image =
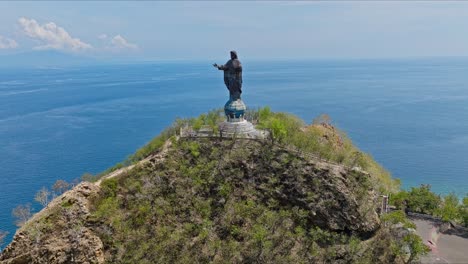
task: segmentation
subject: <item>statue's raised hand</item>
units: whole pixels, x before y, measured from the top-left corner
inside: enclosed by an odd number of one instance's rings
[[[213,66],[217,68],[218,68],[218,67],[217,63],[214,63]]]

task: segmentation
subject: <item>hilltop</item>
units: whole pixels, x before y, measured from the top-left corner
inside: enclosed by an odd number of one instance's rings
[[[272,138],[268,140],[210,137],[179,137],[180,127],[190,124],[196,129],[207,126],[215,129],[220,116],[217,110],[193,119],[179,120],[127,160],[89,182],[83,182],[54,200],[19,229],[12,242],[0,255],[0,263],[180,263],[207,262],[224,263],[405,263],[414,261],[423,250],[421,240],[408,229],[411,225],[399,214],[379,215],[380,194],[398,190],[398,182],[368,155],[358,150],[346,136],[331,124],[325,115],[308,125],[293,115],[272,112],[266,108],[248,113],[256,121],[257,127],[270,130]]]

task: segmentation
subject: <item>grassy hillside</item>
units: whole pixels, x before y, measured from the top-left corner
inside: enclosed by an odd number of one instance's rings
[[[374,263],[400,260],[396,252],[382,253],[386,250],[383,241],[403,247],[403,243],[392,242],[392,236],[389,230],[381,229],[376,213],[377,193],[397,190],[399,183],[369,155],[362,152],[323,115],[308,126],[297,117],[284,113],[273,113],[267,107],[247,114],[256,123],[258,128],[270,130],[272,137],[268,142],[218,139],[176,139],[177,131],[186,124],[198,128],[205,126],[215,127],[221,117],[221,111],[214,111],[194,119],[180,120],[133,155],[127,162],[136,162],[149,155],[158,152],[167,140],[172,140],[172,147],[163,162],[154,162],[138,167],[122,176],[104,181],[102,185],[103,195],[95,201],[94,218],[104,220],[109,229],[100,231],[105,246],[109,248],[107,257],[111,262],[134,263],[150,263],[156,259],[162,263],[209,262],[280,262],[285,263],[318,261],[351,263]],[[368,240],[375,240],[375,247],[369,247]]]
[[[394,193],[398,191],[400,187],[400,180],[392,178],[391,174],[373,159],[371,155],[362,151],[354,145],[344,132],[334,126],[328,115],[322,115],[313,120],[311,124],[307,124],[298,117],[288,113],[277,112],[272,112],[269,107],[265,107],[255,110],[250,110],[246,113],[246,117],[255,124],[260,129],[265,129],[270,131],[272,136],[272,142],[289,148],[302,154],[314,156],[335,163],[350,167],[358,167],[369,173],[372,177],[372,183],[375,189],[382,193]],[[178,119],[168,128],[123,162],[118,164],[112,168],[101,174],[101,176],[106,174],[113,170],[126,166],[139,161],[151,154],[157,151],[163,146],[164,142],[172,136],[176,136],[181,128],[188,125],[195,129],[199,129],[203,126],[211,127],[216,132],[218,123],[224,120],[223,110],[214,110],[206,114],[203,114],[196,118],[184,119]]]
[[[248,116],[259,128],[270,130],[271,138],[264,140],[213,137],[205,138],[179,138],[178,133],[182,127],[189,125],[196,129],[210,127],[216,130],[216,125],[222,118],[222,111],[215,111],[190,119],[180,119],[122,163],[89,180],[101,180],[94,183],[84,182],[54,200],[19,229],[13,241],[0,256],[0,261],[24,263],[68,263],[78,260],[89,260],[93,263],[411,263],[426,250],[419,237],[409,230],[412,226],[401,212],[389,214],[382,218],[377,214],[380,194],[398,190],[398,182],[367,154],[355,147],[345,134],[332,125],[327,116],[321,116],[309,124],[288,113],[272,113],[268,107],[254,111],[249,111]]]

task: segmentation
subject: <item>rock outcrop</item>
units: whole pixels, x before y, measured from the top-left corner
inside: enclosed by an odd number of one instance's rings
[[[100,188],[93,183],[83,182],[71,190],[56,198],[45,208],[26,223],[17,232],[12,243],[6,247],[0,256],[0,263],[19,264],[42,263],[104,263],[104,253],[103,244],[100,238],[94,233],[90,227],[91,223],[88,220],[90,213],[89,206],[91,198],[96,196]]]

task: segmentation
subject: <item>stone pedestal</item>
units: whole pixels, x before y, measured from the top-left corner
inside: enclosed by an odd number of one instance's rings
[[[259,132],[254,128],[253,124],[249,122],[246,120],[241,120],[243,121],[233,122],[225,121],[220,124],[219,129],[222,137],[239,137],[256,138],[260,136]]]
[[[246,110],[246,106],[240,98],[235,100],[231,99],[225,104],[224,109],[226,116],[226,121],[221,123],[219,126],[219,129],[222,137],[227,137],[234,136],[244,138],[259,138],[264,139],[267,135],[267,131],[262,131],[256,130],[253,124],[244,119],[244,115]]]

